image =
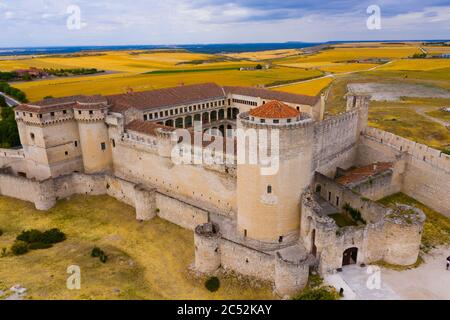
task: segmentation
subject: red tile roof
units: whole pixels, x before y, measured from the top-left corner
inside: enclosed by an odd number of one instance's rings
[[[128,130],[155,136],[157,132],[156,130],[159,129],[163,129],[167,131],[172,131],[176,130],[172,127],[170,127],[158,124],[154,122],[150,122],[141,120],[134,120],[125,126],[126,131],[127,130]]]
[[[257,97],[264,99],[271,100],[276,100],[296,104],[314,106],[320,99],[320,97],[295,94],[288,93],[284,92],[265,89],[249,87],[231,86],[224,86],[223,88],[226,93],[230,93],[235,94],[246,96]]]
[[[260,106],[249,111],[249,115],[260,118],[280,119],[285,118],[294,118],[299,116],[301,112],[279,101],[274,100]]]
[[[134,108],[142,110],[193,103],[215,99],[225,99],[225,94],[223,89],[215,83],[206,83],[204,84],[200,84],[181,86],[154,90],[142,92],[133,92],[124,94],[108,96],[107,99],[112,105],[112,111],[120,112],[129,108]]]
[[[391,162],[380,162],[361,167],[349,170],[344,173],[344,175],[336,179],[336,182],[343,185],[348,185],[353,183],[362,181],[370,177],[377,175],[386,171],[392,169],[393,165]]]

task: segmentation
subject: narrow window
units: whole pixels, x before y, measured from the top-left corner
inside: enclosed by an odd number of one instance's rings
[[[80,111],[82,110],[78,110],[78,113],[80,116],[82,112]]]
[[[101,144],[101,150],[106,150],[106,144],[107,143],[103,142]]]
[[[247,237],[247,229],[244,229],[244,237]]]
[[[283,236],[280,236],[279,239],[279,243],[282,243],[283,241]]]
[[[65,110],[63,110],[63,114],[67,114],[67,111]]]
[[[331,192],[329,192],[328,197],[328,201],[331,201]]]
[[[92,115],[93,115],[93,110],[89,110],[89,114]]]
[[[116,140],[112,139],[111,138],[112,145],[115,149],[115,141]]]
[[[278,124],[279,122],[279,120],[278,119],[274,119],[273,122],[273,123]]]
[[[144,119],[145,122],[148,118],[146,114],[145,113],[143,117]]]
[[[75,148],[76,147],[78,147],[78,141],[74,141]]]
[[[30,133],[30,136],[33,141],[35,138],[35,134],[34,133]]]
[[[336,206],[339,207],[339,200],[340,200],[338,196],[336,198]]]
[[[270,185],[268,186],[267,187],[267,193],[270,194],[272,193],[272,186]]]
[[[65,155],[67,156],[68,155],[68,151],[65,151]]]
[[[53,112],[50,113],[51,117],[54,117],[55,113]]]

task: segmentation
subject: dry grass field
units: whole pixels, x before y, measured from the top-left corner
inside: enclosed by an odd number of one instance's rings
[[[197,280],[190,276],[187,271],[194,258],[193,233],[158,218],[142,223],[135,220],[134,209],[107,196],[76,196],[71,199],[59,201],[57,206],[47,212],[38,211],[29,203],[0,196],[0,228],[4,233],[0,238],[0,249],[11,245],[17,235],[23,230],[34,228],[44,230],[57,227],[67,234],[67,240],[49,249],[31,251],[24,255],[16,256],[9,254],[5,257],[0,257],[0,290],[9,288],[19,283],[28,289],[27,298],[32,299],[269,299],[274,298],[271,286],[262,284],[257,288],[251,286],[245,281],[239,281],[233,276],[219,276],[222,285],[217,292],[212,293],[206,290],[202,280]],[[70,290],[66,289],[67,269],[71,265],[78,265],[81,269],[81,290]],[[104,264],[89,255],[94,246],[100,247],[108,256],[108,261]]]

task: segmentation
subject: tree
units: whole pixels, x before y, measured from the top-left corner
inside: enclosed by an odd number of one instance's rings
[[[6,102],[6,100],[4,96],[2,95],[0,95],[0,108],[7,108],[8,106]]]
[[[264,69],[262,68],[264,67],[260,64],[257,64],[255,68],[255,69],[260,70]]]
[[[15,122],[14,109],[10,107],[2,108],[1,109],[0,132],[0,147],[4,148],[8,148],[15,147],[20,145],[20,139],[16,121]]]

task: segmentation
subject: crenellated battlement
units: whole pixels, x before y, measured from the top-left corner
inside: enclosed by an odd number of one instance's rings
[[[371,127],[369,127],[365,130],[364,134],[367,138],[375,140],[382,144],[393,148],[401,152],[405,152],[411,155],[415,159],[435,166],[447,172],[450,172],[450,156],[436,149],[427,146],[379,129]]]

